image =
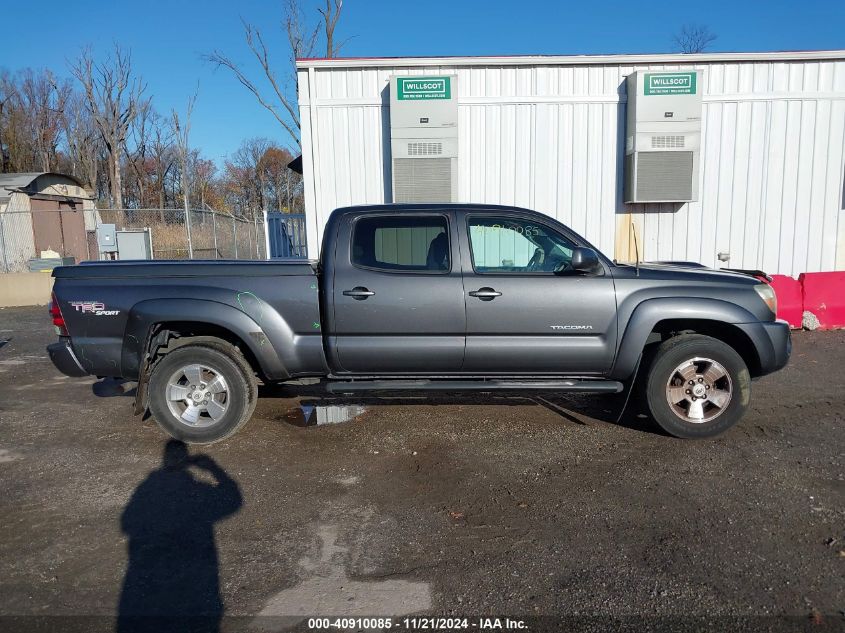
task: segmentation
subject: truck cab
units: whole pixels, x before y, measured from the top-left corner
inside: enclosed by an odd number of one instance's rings
[[[512,209],[439,207],[403,210],[391,207],[339,210],[332,215],[323,238],[323,305],[330,307],[326,314],[327,350],[332,369],[341,374],[368,373],[486,375],[607,375],[613,362],[618,332],[612,265],[583,239],[537,213]],[[572,268],[574,252],[589,248],[594,255],[588,265]]]

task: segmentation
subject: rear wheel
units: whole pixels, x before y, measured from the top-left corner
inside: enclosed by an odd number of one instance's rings
[[[747,409],[750,399],[750,376],[744,361],[735,350],[720,340],[698,334],[690,334],[674,337],[664,342],[656,349],[646,375],[645,394],[649,411],[656,422],[669,434],[682,438],[700,438],[711,437],[723,432],[738,422]]]
[[[190,344],[179,348],[165,355],[153,368],[149,383],[149,405],[151,413],[161,428],[174,438],[191,443],[211,443],[229,437],[250,419],[256,403],[255,379],[246,362],[235,347],[222,345]]]

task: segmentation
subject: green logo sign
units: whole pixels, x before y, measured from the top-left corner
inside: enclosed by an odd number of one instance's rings
[[[397,100],[418,100],[451,99],[451,92],[450,77],[409,77],[409,78],[397,78]]]
[[[690,94],[696,94],[696,73],[692,72],[682,72],[680,73],[670,73],[646,74],[645,78],[644,95],[667,95]]]

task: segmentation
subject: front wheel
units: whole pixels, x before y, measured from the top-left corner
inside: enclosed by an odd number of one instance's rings
[[[229,437],[250,419],[256,403],[255,377],[248,370],[248,365],[236,348],[213,345],[191,344],[179,348],[165,355],[153,368],[149,383],[149,408],[158,425],[172,437],[190,443],[211,443]]]
[[[734,349],[718,339],[696,334],[676,336],[664,342],[657,348],[646,376],[645,393],[648,408],[655,421],[668,433],[679,438],[706,438],[719,434],[736,424],[746,411],[750,400],[750,375],[744,361]]]

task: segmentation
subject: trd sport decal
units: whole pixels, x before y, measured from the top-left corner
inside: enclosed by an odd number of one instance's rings
[[[105,305],[101,302],[91,301],[74,301],[69,303],[76,311],[85,314],[91,314],[97,316],[113,316],[119,314],[119,310],[107,310]]]

